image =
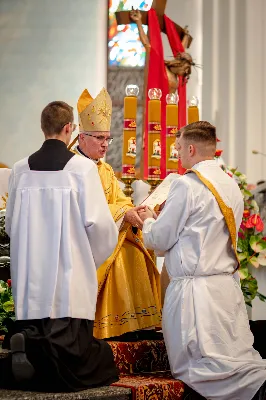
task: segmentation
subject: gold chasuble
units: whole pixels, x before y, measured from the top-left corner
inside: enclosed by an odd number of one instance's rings
[[[100,339],[118,336],[124,333],[153,326],[157,326],[161,324],[160,275],[149,253],[144,246],[142,240],[142,234],[139,229],[136,234],[133,233],[131,224],[125,223],[120,230],[118,244],[114,252],[98,270],[98,282],[99,286],[94,331],[94,336]],[[127,210],[133,207],[131,200],[124,195],[110,165],[101,161],[98,164],[99,173],[109,207],[115,222],[122,218]]]
[[[98,279],[98,293],[94,329],[94,337],[103,339],[121,335],[125,333],[161,325],[161,308],[160,275],[151,256],[142,243],[142,232],[138,229],[135,235],[131,224],[122,222],[126,212],[133,207],[131,200],[124,195],[110,165],[100,160],[97,164],[100,177],[109,207],[114,220],[120,227],[118,243],[114,252],[97,271]],[[107,91],[103,88],[94,100],[85,88],[78,101],[79,127],[79,132],[103,132],[110,131],[112,106],[112,101]],[[84,157],[77,147],[74,152]],[[78,138],[76,138],[69,147],[71,148]]]

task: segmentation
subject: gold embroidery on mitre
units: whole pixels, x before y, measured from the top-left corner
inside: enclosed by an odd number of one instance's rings
[[[79,99],[77,105],[79,117],[79,121],[80,131],[89,132],[99,132],[110,131],[111,121],[112,106],[112,102],[110,96],[104,87],[100,92],[95,99],[92,98],[87,89],[84,90]]]
[[[192,169],[186,171],[186,173],[193,172],[197,175],[201,182],[209,189],[216,199],[220,209],[224,217],[230,236],[232,243],[233,248],[238,264],[238,265],[234,272],[239,268],[240,264],[237,252],[237,237],[236,224],[233,211],[232,208],[231,208],[227,206],[218,192],[215,188],[210,181],[203,176],[199,171]]]

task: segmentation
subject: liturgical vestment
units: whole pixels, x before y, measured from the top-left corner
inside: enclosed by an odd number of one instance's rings
[[[95,320],[94,336],[101,339],[120,335],[126,333],[153,326],[160,326],[161,320],[160,275],[154,262],[150,254],[144,246],[141,232],[139,230],[134,234],[132,226],[127,223],[123,223],[123,219],[126,211],[133,207],[130,198],[126,197],[120,188],[118,181],[111,166],[100,159],[97,164],[100,177],[108,205],[114,220],[120,228],[118,243],[113,253],[101,266],[97,271],[99,287]],[[74,151],[79,154],[84,156],[77,147]]]
[[[166,293],[163,311],[163,331],[166,344],[172,373],[175,378],[183,381],[203,396],[210,400],[251,400],[266,379],[266,363],[253,348],[253,337],[250,331],[246,308],[238,278],[234,271],[237,265],[236,257],[232,247],[232,243],[224,216],[214,195],[216,189],[222,200],[220,205],[226,212],[231,208],[233,217],[229,222],[236,235],[242,220],[243,210],[243,198],[236,182],[221,169],[214,160],[199,162],[193,168],[212,185],[207,187],[195,173],[191,172],[174,181],[164,208],[157,220],[150,218],[145,221],[143,229],[144,242],[147,247],[165,253],[165,261],[170,280]]]
[[[93,322],[95,314],[98,287],[96,270],[113,251],[117,243],[118,231],[106,202],[96,166],[92,161],[78,156],[69,151],[64,143],[58,140],[52,139],[44,142],[42,148],[31,156],[16,163],[12,171],[9,186],[9,195],[6,213],[6,232],[10,236],[11,250],[11,269],[12,287],[15,305],[16,321],[13,333],[23,331],[26,336],[26,354],[47,391],[51,385],[51,390],[79,390],[92,386],[97,386],[111,383],[118,379],[111,349],[107,343],[93,338]]]

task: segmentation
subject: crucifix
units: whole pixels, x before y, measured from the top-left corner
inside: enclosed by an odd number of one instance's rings
[[[165,30],[164,17],[167,0],[153,0],[153,2],[151,8],[153,8],[156,12],[160,25],[161,32],[166,33]],[[115,13],[118,25],[123,24],[127,24],[134,23],[134,21],[130,18],[130,14],[129,11],[121,11]],[[175,22],[175,26],[181,40],[187,35],[188,37],[188,42],[187,47],[189,47],[192,41],[192,37],[190,36],[185,27],[184,29],[177,24]],[[142,18],[142,24],[147,26],[148,22],[147,24],[148,13],[145,11],[140,11]]]
[[[118,25],[136,23],[137,25],[141,41],[146,50],[146,57],[144,79],[144,88],[146,88],[148,69],[147,69],[150,47],[149,39],[143,29],[142,25],[148,25],[148,11],[133,10],[131,11],[121,11],[115,13],[117,22]],[[165,61],[165,65],[169,86],[169,92],[175,92],[178,84],[178,76],[183,76],[189,78],[191,71],[191,66],[194,64],[190,55],[186,53],[183,53],[178,55],[174,60],[169,61]],[[164,17],[167,0],[153,0],[152,7],[156,12],[161,32],[166,33],[166,30]],[[177,24],[173,23],[183,45],[184,49],[189,48],[193,39],[189,33],[186,26],[184,29]]]
[[[146,110],[148,89],[152,87],[162,89],[163,98],[162,101],[165,102],[165,97],[167,93],[179,93],[179,121],[180,127],[186,125],[186,83],[190,75],[193,63],[192,58],[185,50],[190,46],[192,39],[188,32],[187,28],[182,28],[165,15],[165,11],[167,0],[153,0],[151,10],[147,12],[136,10],[115,12],[118,25],[125,24],[136,23],[138,28],[140,39],[146,50],[146,56],[144,74],[144,92],[143,115],[143,148],[147,148],[147,117]],[[165,33],[169,40],[174,56],[172,60],[168,61],[164,60],[161,36],[161,32]],[[147,176],[147,156],[143,163],[143,158],[141,165],[141,177]],[[146,35],[143,29],[143,25],[148,25],[148,35]],[[165,115],[162,107],[162,123],[165,119]]]

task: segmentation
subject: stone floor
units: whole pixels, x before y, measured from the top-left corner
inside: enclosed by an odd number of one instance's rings
[[[10,390],[0,390],[0,400],[30,400],[34,399],[39,400],[105,400],[109,399],[116,400],[129,400],[131,397],[131,390],[126,388],[114,387],[99,387],[101,388],[89,389],[84,391],[72,393],[48,393],[30,392]]]
[[[47,393],[33,392],[10,390],[0,390],[0,400],[30,400],[34,399],[39,400],[105,400],[109,399],[116,400],[127,400],[131,398],[131,389],[119,387],[100,387],[98,388],[88,389],[84,391],[72,393]],[[7,357],[8,351],[0,348],[0,358]]]

